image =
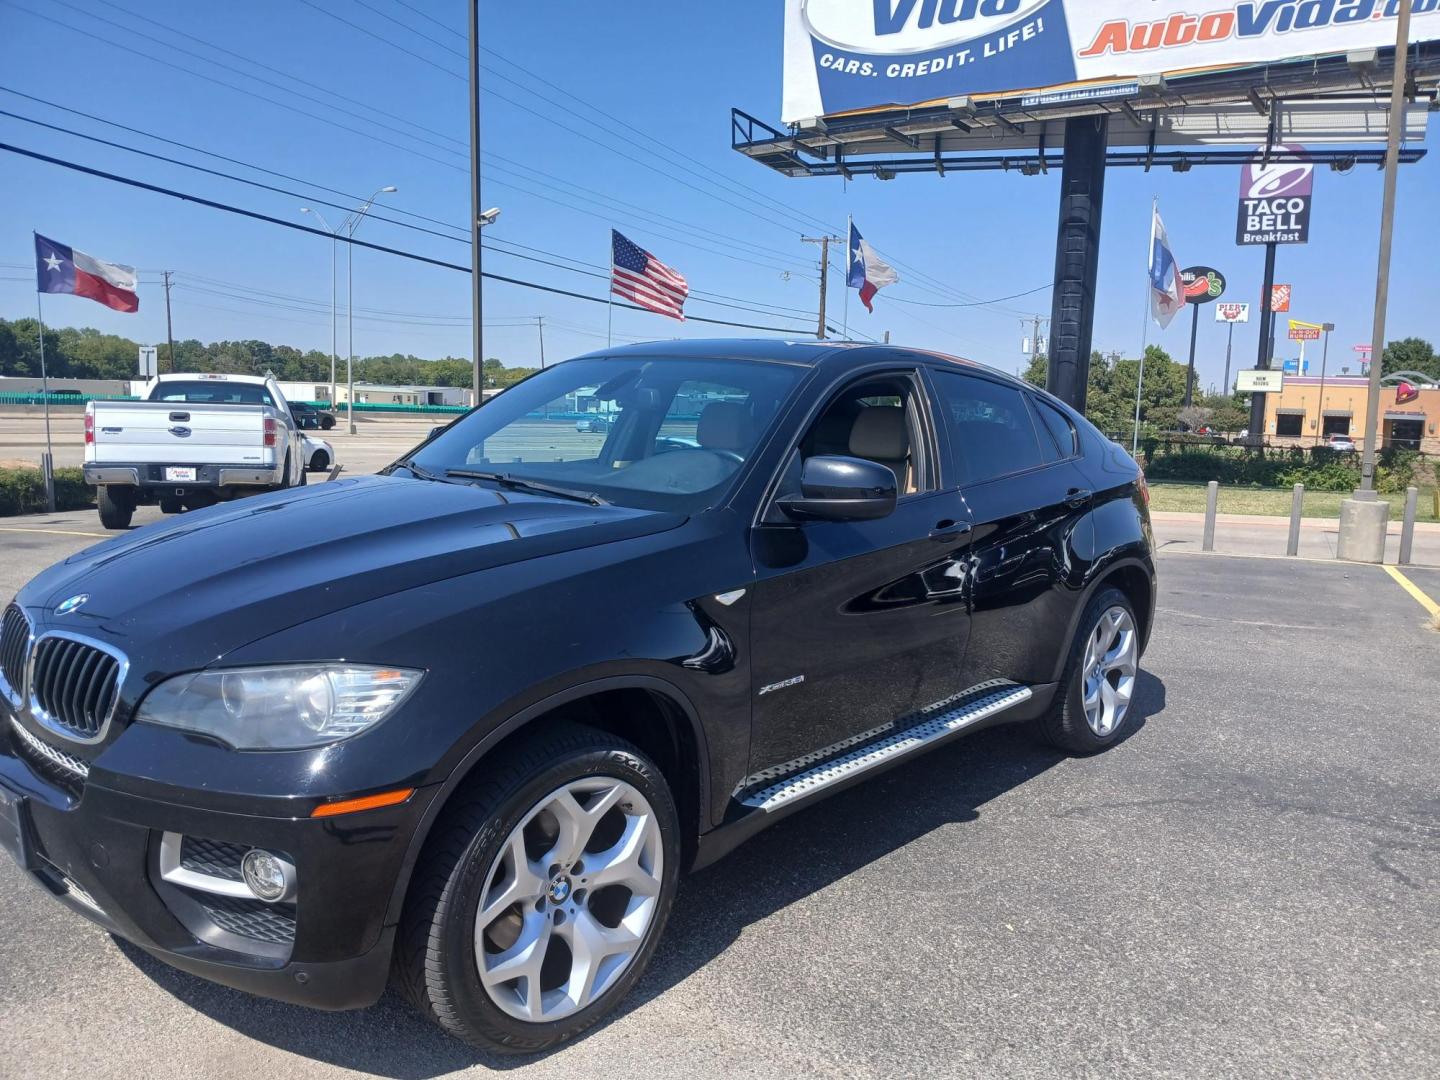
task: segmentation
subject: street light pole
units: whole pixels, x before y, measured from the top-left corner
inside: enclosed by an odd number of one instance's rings
[[[472,380],[475,406],[483,402],[482,252],[481,233],[484,223],[481,213],[480,134],[479,0],[468,0],[470,155],[471,189],[472,299]]]
[[[347,424],[349,434],[354,435],[356,431],[353,415],[354,393],[353,364],[354,357],[353,340],[353,238],[361,222],[381,194],[397,192],[398,188],[392,184],[380,188],[341,225],[345,228],[352,243],[347,244]]]
[[[336,380],[336,373],[338,358],[338,231],[332,228],[320,212],[308,207],[301,207],[301,212],[314,214],[326,232],[332,235],[332,347],[330,369],[330,385],[329,404],[332,411],[336,406],[337,389]]]
[[[1328,360],[1328,344],[1330,333],[1334,330],[1335,324],[1328,322],[1323,322],[1322,329],[1324,336],[1322,351],[1322,370],[1319,391],[1317,446],[1324,440],[1324,392]]]

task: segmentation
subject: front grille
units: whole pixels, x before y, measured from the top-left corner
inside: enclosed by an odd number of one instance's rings
[[[23,676],[31,629],[27,617],[17,605],[12,604],[7,607],[0,625],[0,673],[12,691],[18,696],[24,693]]]
[[[35,773],[60,787],[74,797],[78,798],[82,792],[89,768],[86,763],[54,747],[31,733],[12,717],[11,721],[12,745],[18,756],[27,762]]]
[[[241,863],[245,854],[250,850],[249,846],[194,837],[185,836],[181,844],[180,865],[183,869],[199,874],[230,881],[242,881]]]
[[[120,662],[114,655],[88,643],[67,637],[51,635],[40,638],[34,648],[31,675],[31,697],[43,711],[49,724],[60,732],[82,740],[90,740],[99,736],[118,702]]]
[[[204,909],[207,916],[218,927],[238,936],[276,945],[292,945],[295,936],[296,909],[294,904],[268,904],[262,901],[233,898],[195,892],[191,893]]]

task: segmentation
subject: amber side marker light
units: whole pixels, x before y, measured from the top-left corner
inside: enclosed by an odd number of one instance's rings
[[[311,818],[331,817],[403,803],[411,797],[416,789],[408,788],[367,796],[322,804],[312,811]]]

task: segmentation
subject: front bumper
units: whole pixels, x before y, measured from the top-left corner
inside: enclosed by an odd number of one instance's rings
[[[420,789],[405,804],[326,819],[282,815],[272,799],[254,799],[254,812],[246,812],[231,794],[220,811],[205,792],[158,785],[152,795],[137,794],[148,782],[132,777],[109,776],[94,762],[86,779],[73,778],[35,755],[33,746],[20,738],[4,704],[0,702],[0,787],[20,809],[28,876],[67,907],[179,969],[251,993],[323,1009],[360,1008],[377,1001],[387,981],[398,909],[394,901],[406,856],[434,789]],[[254,846],[285,854],[297,867],[297,892],[293,906],[216,900],[203,892],[177,886],[161,877],[160,848],[166,833],[196,838],[239,852]]]

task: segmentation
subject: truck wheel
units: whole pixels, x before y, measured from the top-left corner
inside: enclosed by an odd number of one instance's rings
[[[278,486],[281,490],[286,489],[292,486],[291,473],[292,461],[291,456],[289,451],[287,451],[284,461],[281,484]]]
[[[1138,669],[1139,635],[1133,609],[1123,591],[1108,587],[1097,593],[1085,607],[1052,708],[1036,721],[1041,736],[1053,746],[1077,755],[1089,755],[1107,748],[1123,736],[1131,717],[1131,706]]]
[[[103,527],[112,530],[122,530],[130,526],[135,506],[134,493],[123,487],[117,487],[110,485],[102,485],[97,487],[97,502],[100,520]]]
[[[580,1034],[610,1012],[640,976],[653,954],[673,901],[680,858],[678,820],[672,796],[660,770],[635,747],[608,734],[569,724],[545,729],[481,769],[453,799],[433,829],[415,873],[397,939],[395,965],[397,985],[416,1006],[449,1033],[475,1047],[499,1053],[534,1053]]]

